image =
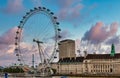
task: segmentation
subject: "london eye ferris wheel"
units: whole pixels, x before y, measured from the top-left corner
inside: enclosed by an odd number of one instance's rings
[[[57,47],[58,43],[60,37],[61,39],[60,33],[61,29],[59,27],[59,22],[57,22],[57,17],[54,16],[54,13],[44,7],[35,7],[34,9],[30,9],[30,11],[28,12],[26,12],[25,16],[23,16],[22,20],[21,20],[16,32],[15,43],[15,53],[17,57],[17,61],[21,64],[25,64],[30,62],[31,59],[31,55],[34,54],[35,54],[35,58],[37,62],[41,63],[45,63],[45,62],[49,63],[53,61],[53,60],[58,57],[56,57],[58,50],[58,45]]]

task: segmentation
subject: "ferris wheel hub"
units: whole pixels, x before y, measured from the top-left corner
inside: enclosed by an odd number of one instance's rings
[[[33,42],[42,43],[43,43],[43,42],[37,39],[33,39]]]

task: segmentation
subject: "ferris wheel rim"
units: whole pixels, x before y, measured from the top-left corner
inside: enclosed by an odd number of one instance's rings
[[[48,9],[47,9],[44,7],[37,7],[36,9],[36,7],[32,10],[31,8],[29,12],[28,11],[24,17],[23,15],[23,17],[19,24],[18,28],[16,32],[15,43],[15,51],[16,51],[18,55],[17,58],[18,56],[18,61],[23,62],[25,61],[22,59],[21,51],[20,49],[21,47],[20,46],[21,38],[20,40],[21,36],[21,33],[24,27],[24,25],[28,20],[29,18],[38,12],[42,12],[48,15],[52,21],[55,33],[55,44],[53,49],[54,49],[51,56],[50,57],[49,62],[52,62],[54,59],[54,57],[56,54],[57,47],[56,47],[58,43],[58,40],[60,39],[57,39],[62,37],[59,35],[61,30],[58,25],[59,25],[59,22],[57,22],[57,17],[55,17],[53,12],[52,12]]]

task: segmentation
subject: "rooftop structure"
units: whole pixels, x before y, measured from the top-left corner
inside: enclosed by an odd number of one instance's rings
[[[59,49],[60,53],[59,54],[59,58],[65,58],[67,57],[71,58],[72,57],[76,57],[75,52],[75,41],[74,40],[66,39],[67,40],[60,41]]]

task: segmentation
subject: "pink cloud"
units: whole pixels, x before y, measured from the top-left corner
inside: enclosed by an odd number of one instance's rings
[[[8,66],[13,64],[11,63],[16,63],[16,59],[15,55],[11,53],[11,54],[6,53],[2,53],[1,55],[0,53],[0,65],[3,66]]]
[[[75,0],[77,1],[71,0],[58,0],[58,4],[60,8],[64,8],[69,7],[75,2],[79,1],[81,0]]]
[[[118,29],[119,24],[116,22],[115,22],[111,24],[110,29],[111,30],[110,35],[114,35],[114,33],[116,33]]]
[[[15,28],[10,29],[6,32],[0,36],[0,60],[1,64],[4,64],[2,65],[10,63],[10,61],[14,60],[15,56],[14,55],[14,46],[15,48],[14,44],[15,40],[14,42],[15,38],[15,34],[17,27],[13,27]],[[8,63],[8,61],[9,61],[9,62]],[[11,61],[11,63],[12,63],[12,62]]]
[[[118,30],[118,23],[114,22],[110,25],[108,26],[104,26],[106,25],[102,22],[97,22],[90,30],[85,33],[83,38],[81,39],[91,41],[93,43],[97,43],[105,41],[107,39],[112,36],[116,35],[116,34]]]
[[[15,27],[11,29],[6,32],[2,35],[0,37],[0,46],[9,45],[14,44],[15,40],[16,33],[15,32],[17,31],[17,27]]]
[[[4,7],[6,8],[2,10],[6,13],[17,13],[23,10],[23,0],[8,0],[8,3],[6,7]]]
[[[83,6],[80,2],[82,1],[80,0],[59,0],[58,3],[59,8],[60,6],[60,11],[58,13],[59,18],[62,20],[64,19],[65,20],[72,20],[80,16],[80,11],[83,7]]]

